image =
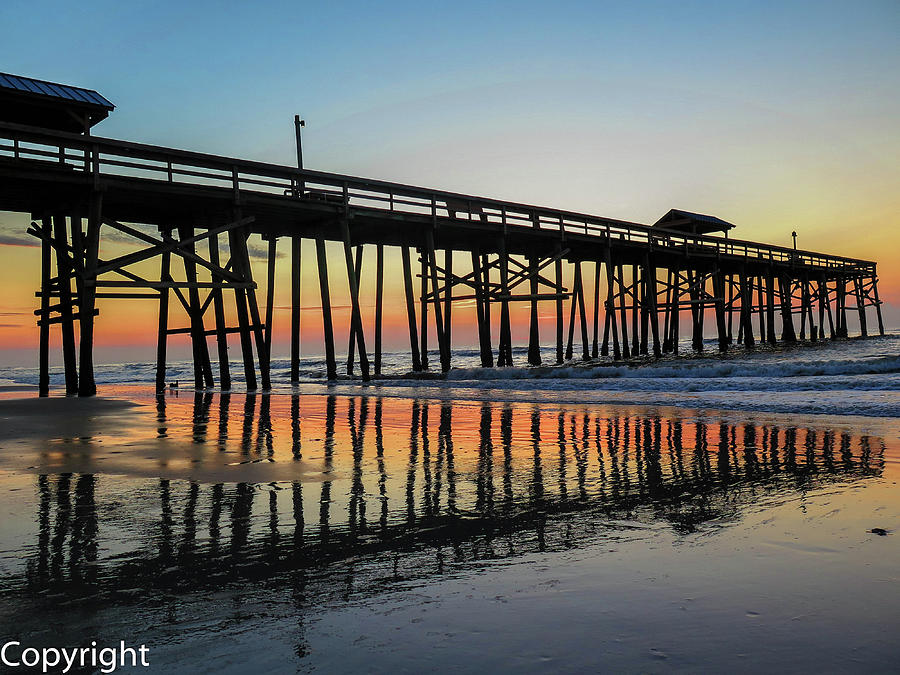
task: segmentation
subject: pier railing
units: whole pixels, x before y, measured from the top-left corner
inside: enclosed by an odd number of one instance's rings
[[[0,163],[35,168],[50,168],[73,173],[76,180],[95,181],[111,178],[136,178],[176,185],[230,189],[238,199],[243,193],[266,194],[283,199],[325,203],[351,211],[385,212],[470,222],[505,230],[527,228],[598,237],[676,253],[689,257],[737,257],[752,262],[767,262],[821,270],[854,270],[874,272],[874,262],[735,239],[682,233],[617,219],[371,179],[218,156],[117,140],[47,130],[0,122]]]

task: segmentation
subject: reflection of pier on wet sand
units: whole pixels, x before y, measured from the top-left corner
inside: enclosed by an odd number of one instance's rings
[[[316,397],[300,397],[198,393],[192,401],[159,399],[155,421],[160,442],[182,440],[195,446],[194,464],[241,466],[300,463],[308,480],[218,483],[163,479],[130,479],[98,473],[37,475],[37,544],[29,550],[27,568],[4,579],[3,586],[40,594],[48,590],[89,597],[211,587],[233,578],[264,578],[288,585],[322,575],[307,595],[337,590],[330,574],[340,568],[344,581],[356,587],[439,572],[447,565],[576,547],[603,537],[638,536],[642,527],[665,526],[681,533],[736,521],[744,507],[770,495],[796,495],[824,483],[881,475],[884,447],[881,440],[848,432],[764,423],[743,423],[674,416],[668,419],[625,411],[610,416],[609,410],[556,408],[531,404],[445,403],[399,399]],[[71,441],[90,448],[91,438]]]

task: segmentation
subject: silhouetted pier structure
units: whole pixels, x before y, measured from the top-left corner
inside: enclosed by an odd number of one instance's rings
[[[363,381],[381,374],[384,246],[401,248],[403,295],[408,321],[412,371],[429,370],[428,325],[434,322],[441,371],[452,366],[451,318],[454,302],[475,301],[477,341],[483,366],[513,366],[510,303],[527,302],[530,309],[528,364],[540,364],[539,302],[555,305],[555,362],[610,356],[615,359],[678,352],[682,317],[688,316],[693,349],[703,350],[704,322],[713,321],[721,352],[736,341],[744,345],[847,337],[849,312],[856,311],[862,336],[868,335],[867,308],[874,308],[879,333],[884,333],[874,262],[728,238],[729,224],[709,216],[673,210],[654,226],[572,212],[400,184],[89,136],[90,126],[107,115],[113,105],[94,92],[69,87],[56,93],[49,83],[0,75],[0,96],[7,105],[0,117],[0,209],[29,213],[34,220],[28,230],[42,245],[42,283],[39,298],[41,393],[48,392],[49,326],[60,325],[67,392],[94,395],[93,331],[98,299],[149,299],[159,305],[157,388],[164,387],[168,335],[187,334],[192,340],[196,388],[215,385],[209,341],[213,337],[220,386],[230,389],[229,337],[237,334],[247,389],[269,388],[275,261],[279,239],[289,239],[292,286],[291,381],[299,380],[301,241],[315,243],[321,300],[327,378],[338,377],[325,243],[332,240],[343,244],[351,305],[348,373],[358,364]],[[363,248],[376,247],[374,351],[370,352],[359,300]],[[268,240],[266,296],[259,300],[246,241],[252,232]],[[99,258],[105,232],[132,240],[139,250],[107,260]],[[172,327],[169,322],[172,306],[183,308],[187,326]],[[152,277],[134,268],[150,261],[159,266]],[[234,295],[234,319],[226,315],[225,294]],[[158,227],[155,237],[133,224]]]

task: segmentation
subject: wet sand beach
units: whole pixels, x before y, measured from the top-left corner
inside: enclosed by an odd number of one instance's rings
[[[531,400],[443,400],[426,396],[329,393],[328,387],[272,394],[170,392],[159,400],[145,387],[107,387],[105,399],[0,400],[0,506],[5,514],[0,529],[0,622],[3,634],[36,646],[127,641],[150,646],[151,672],[391,672],[515,670],[527,672],[893,672],[900,654],[893,634],[900,623],[898,470],[900,427],[896,418],[712,410]]]

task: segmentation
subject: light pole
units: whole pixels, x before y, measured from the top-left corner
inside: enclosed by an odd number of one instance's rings
[[[299,115],[295,115],[294,120],[296,143],[297,162],[299,170],[303,168],[302,147],[301,128],[305,126],[305,120],[301,119]]]
[[[295,115],[294,120],[296,144],[297,162],[298,168],[302,170],[303,168],[302,145],[301,128],[305,127],[305,120],[301,119],[299,115]],[[298,194],[302,194],[304,189],[304,182],[300,179],[298,182]]]
[[[796,252],[797,248],[797,235],[796,231],[792,231],[791,235],[793,239],[793,248]]]

